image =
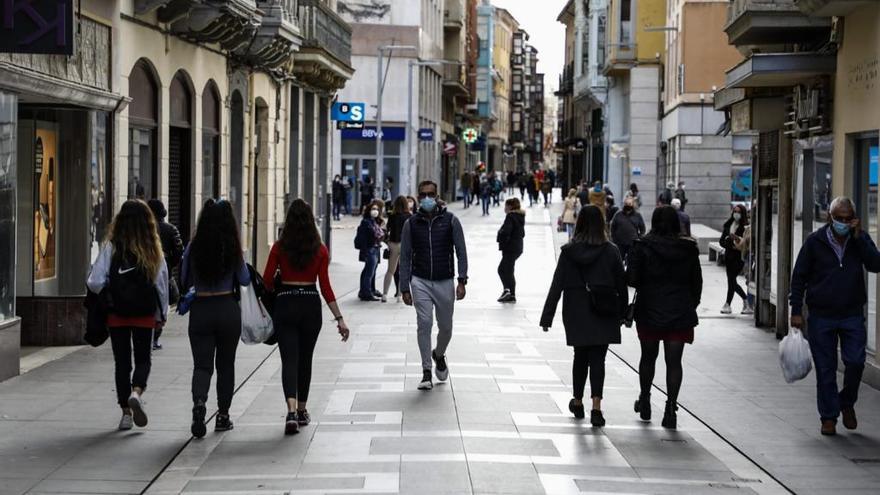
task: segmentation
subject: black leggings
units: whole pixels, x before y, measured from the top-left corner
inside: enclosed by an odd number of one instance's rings
[[[118,403],[123,408],[128,408],[128,400],[134,386],[146,390],[151,364],[152,329],[146,328],[124,327],[109,328],[109,332],[115,363],[115,378]],[[134,355],[134,369],[132,374],[132,351]]]
[[[281,289],[276,302],[273,315],[274,325],[282,361],[282,381],[285,398],[306,402],[308,398],[311,380],[313,354],[322,325],[322,315],[321,302],[316,285],[298,287],[286,286]]]
[[[194,365],[192,381],[192,398],[194,403],[207,402],[212,375],[216,365],[217,379],[216,384],[218,408],[221,413],[227,414],[231,405],[235,380],[235,357],[241,333],[241,312],[239,304],[232,295],[209,297],[197,297],[191,307],[189,323],[189,335]]]
[[[683,379],[682,358],[685,343],[664,341],[664,354],[666,365],[666,380],[668,400],[673,402],[677,401]],[[659,354],[660,341],[647,342],[641,341],[641,357],[639,365],[640,385],[642,395],[650,394],[655,372],[656,360]]]
[[[727,284],[728,289],[726,303],[729,305],[733,300],[734,293],[735,293],[745,300],[747,296],[743,289],[739,285],[737,281],[737,276],[741,273],[744,266],[744,262],[740,261],[738,262],[731,262],[726,264]]]
[[[504,289],[509,290],[512,295],[516,295],[515,263],[521,255],[520,253],[515,253],[503,252],[502,257],[497,270]]]
[[[584,395],[584,391],[588,375],[590,379],[591,393],[591,398],[602,398],[604,385],[605,373],[605,360],[609,345],[597,345],[595,346],[580,346],[574,347],[574,358],[572,370],[573,380],[573,394],[575,399],[582,400]]]

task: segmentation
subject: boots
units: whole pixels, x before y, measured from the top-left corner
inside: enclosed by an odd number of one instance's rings
[[[640,419],[644,421],[650,421],[652,413],[651,414],[650,394],[640,394],[639,399],[636,400],[634,404],[634,411],[640,415]]]
[[[671,401],[667,401],[663,419],[661,424],[664,428],[671,429],[677,429],[677,412],[678,408],[675,402]]]
[[[206,433],[206,426],[205,422],[206,412],[206,407],[204,401],[198,400],[194,405],[192,412],[192,419],[191,432],[194,437],[199,438],[203,438]]]

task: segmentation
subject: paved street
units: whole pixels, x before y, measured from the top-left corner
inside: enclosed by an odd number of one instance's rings
[[[421,373],[414,329],[415,311],[400,304],[362,303],[355,298],[359,265],[351,244],[356,219],[345,219],[335,231],[331,279],[352,330],[352,339],[343,345],[328,324],[316,349],[311,410],[314,422],[295,437],[283,437],[284,408],[277,351],[267,346],[240,347],[232,415],[236,430],[193,441],[189,435],[191,358],[183,318],[174,317],[164,339],[165,349],[155,354],[147,399],[150,426],[123,433],[115,431],[119,412],[114,402],[110,347],[80,350],[0,384],[0,494],[39,493],[190,493],[219,494],[294,493],[446,493],[450,494],[681,493],[875,493],[880,475],[880,392],[863,388],[859,431],[825,439],[818,434],[812,375],[796,385],[785,385],[778,367],[774,335],[752,327],[745,318],[718,315],[725,289],[723,270],[704,261],[705,292],[696,342],[685,351],[685,376],[678,432],[639,422],[631,407],[638,393],[638,344],[633,331],[624,331],[624,343],[609,354],[604,408],[608,426],[597,430],[569,415],[571,350],[565,346],[560,319],[547,335],[538,329],[538,319],[562,237],[553,228],[559,204],[549,210],[537,206],[528,210],[525,253],[518,263],[518,304],[509,307],[494,302],[501,291],[495,270],[499,256],[493,240],[504,213],[494,208],[491,218],[480,218],[478,209],[452,208],[464,221],[472,270],[467,299],[457,305],[454,338],[448,352],[451,380],[426,393],[415,390]],[[666,399],[658,390],[653,396],[655,415]],[[660,359],[657,377],[665,376]]]

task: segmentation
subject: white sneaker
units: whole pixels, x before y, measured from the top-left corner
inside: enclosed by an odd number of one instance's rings
[[[423,377],[421,382],[419,383],[418,388],[420,390],[433,390],[433,384],[431,378],[431,370],[423,370]]]
[[[133,427],[133,419],[131,414],[126,414],[124,412],[118,426],[118,430],[123,431],[131,430]]]
[[[750,315],[754,314],[754,309],[750,304],[746,303],[743,308],[742,312],[740,313],[743,315]]]
[[[722,308],[721,310],[721,314],[731,314],[732,312],[731,306],[729,304],[725,304]]]
[[[144,427],[147,425],[148,421],[147,415],[144,408],[144,404],[140,396],[135,392],[132,393],[128,401],[128,404],[132,411],[133,421],[136,426],[140,427]]]
[[[447,380],[449,374],[449,370],[446,361],[446,356],[437,356],[436,351],[432,351],[432,358],[435,363],[435,367],[434,369],[437,380],[442,382]]]

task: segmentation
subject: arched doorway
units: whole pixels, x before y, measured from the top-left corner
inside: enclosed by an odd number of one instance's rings
[[[258,97],[255,101],[255,135],[256,151],[254,159],[252,174],[252,186],[251,199],[253,207],[252,244],[252,260],[255,266],[264,266],[269,250],[262,247],[269,245],[269,228],[270,220],[269,216],[268,179],[269,147],[270,132],[269,119],[269,106],[263,99]]]
[[[202,193],[204,197],[219,197],[220,169],[220,114],[220,95],[216,85],[213,80],[209,80],[202,93]]]
[[[172,80],[170,87],[170,109],[168,155],[168,221],[179,228],[184,243],[188,242],[191,234],[192,201],[193,191],[192,182],[193,106],[192,87],[186,73],[179,70]]]
[[[129,131],[128,198],[152,199],[158,196],[158,124],[160,120],[158,99],[160,83],[153,67],[147,60],[141,59],[134,66],[129,76],[129,95],[132,99],[128,109]]]
[[[236,90],[232,94],[230,108],[230,177],[229,198],[240,226],[243,222],[243,201],[242,197],[243,183],[244,139],[244,108],[243,99],[240,92]]]

